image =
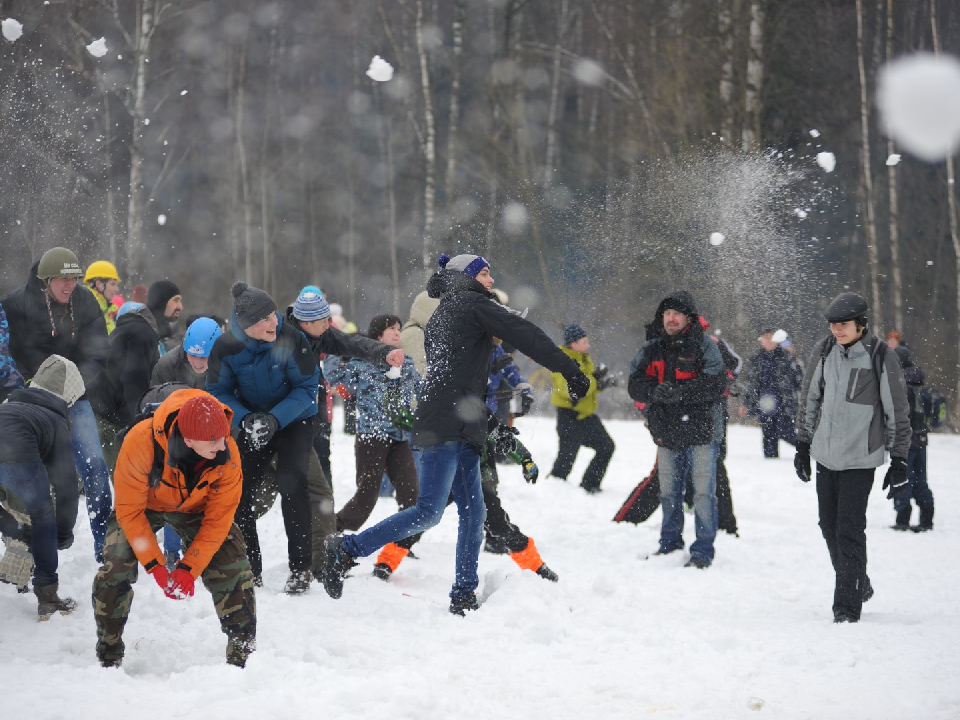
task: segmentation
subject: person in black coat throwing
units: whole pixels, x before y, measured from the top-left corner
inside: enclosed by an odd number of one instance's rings
[[[802,372],[795,358],[774,340],[775,330],[766,328],[758,339],[763,349],[751,358],[747,379],[746,391],[740,411],[740,416],[754,415],[758,418],[762,431],[764,458],[779,458],[779,440],[783,440],[792,445],[796,445],[795,419],[797,412],[797,394],[802,384]]]
[[[398,513],[359,534],[327,538],[324,586],[331,597],[340,598],[344,578],[356,557],[366,557],[388,543],[403,539],[438,524],[442,516],[449,496],[452,491],[460,518],[457,543],[455,580],[450,595],[450,612],[459,615],[478,608],[475,591],[479,584],[477,569],[486,511],[481,494],[480,453],[488,435],[489,415],[483,399],[490,368],[495,336],[502,339],[548,369],[563,374],[575,399],[583,397],[591,386],[588,378],[537,326],[496,302],[490,291],[494,281],[487,261],[481,256],[464,254],[454,257],[440,256],[440,270],[427,283],[428,294],[441,300],[425,329],[425,346],[428,370],[415,416],[413,442],[422,448],[420,490],[417,504]],[[495,430],[501,452],[509,452],[515,445],[513,428],[501,425]]]
[[[30,533],[14,531],[10,522],[12,516],[0,510],[4,534],[27,543],[31,548],[35,563],[33,582],[40,620],[45,620],[57,611],[66,614],[77,608],[74,599],[58,597],[58,551],[71,547],[74,537],[73,531],[78,512],[78,483],[68,419],[68,409],[84,394],[84,385],[76,364],[58,355],[51,355],[37,368],[29,387],[14,391],[0,409],[0,485],[6,493],[15,495],[30,517]],[[51,488],[56,496],[55,506],[51,495]]]

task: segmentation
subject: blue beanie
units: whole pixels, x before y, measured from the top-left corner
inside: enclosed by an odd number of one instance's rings
[[[475,278],[485,268],[489,268],[490,264],[486,259],[479,255],[467,254],[458,255],[452,258],[448,255],[444,254],[438,260],[439,266],[444,269],[459,271],[466,275]]]
[[[305,322],[327,319],[331,317],[331,312],[330,307],[326,300],[321,293],[316,292],[315,286],[308,286],[301,291],[294,304],[293,309],[293,316],[298,320]]]
[[[565,325],[563,331],[563,341],[564,345],[568,345],[582,338],[587,336],[587,334],[579,324],[574,323]]]

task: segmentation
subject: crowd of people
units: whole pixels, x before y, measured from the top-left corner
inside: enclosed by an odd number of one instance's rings
[[[408,322],[390,313],[374,316],[365,335],[355,331],[315,285],[307,285],[285,310],[265,291],[239,281],[231,287],[232,315],[194,314],[180,322],[188,303],[175,281],[161,278],[124,301],[116,266],[101,259],[84,268],[74,251],[60,247],[48,250],[31,268],[25,285],[1,300],[0,321],[0,527],[6,546],[0,577],[25,591],[31,576],[40,620],[75,609],[76,601],[58,595],[58,553],[71,547],[82,490],[99,568],[93,582],[97,658],[104,667],[120,666],[124,653],[123,632],[140,568],[174,601],[191,597],[199,578],[210,593],[227,642],[226,662],[243,667],[256,644],[256,588],[263,586],[263,560],[256,523],[279,496],[287,547],[286,594],[301,595],[316,581],[336,600],[358,558],[378,553],[373,574],[388,582],[421,537],[455,504],[459,519],[450,613],[476,611],[480,549],[509,554],[518,566],[556,583],[558,575],[544,562],[536,543],[511,520],[499,497],[497,462],[518,463],[527,482],[536,482],[541,472],[512,422],[533,406],[533,388],[514,363],[518,351],[553,374],[551,400],[557,415],[558,455],[548,476],[567,481],[581,446],[595,451],[579,485],[589,495],[598,493],[616,447],[597,414],[599,393],[617,384],[607,367],[592,360],[589,334],[579,323],[566,324],[560,346],[496,292],[490,263],[480,255],[441,256],[438,269],[414,301]],[[895,503],[895,530],[933,530],[933,498],[926,476],[927,432],[942,419],[942,400],[929,391],[899,332],[882,342],[869,332],[867,302],[854,292],[838,295],[824,314],[830,333],[816,346],[804,372],[783,330],[763,329],[745,374],[742,360],[699,312],[692,294],[680,290],[661,300],[630,368],[628,389],[656,445],[661,529],[657,556],[683,551],[684,505],[692,506],[696,531],[685,566],[705,571],[714,561],[716,532],[738,533],[725,457],[729,396],[740,396],[740,417],[755,416],[761,428],[763,457],[778,458],[780,439],[795,446],[795,470],[803,482],[816,478],[820,524],[836,577],[833,610],[835,622],[856,622],[873,591],[866,569],[866,506],[876,469],[892,458],[883,483]],[[336,511],[330,475],[330,410],[333,387],[353,404],[357,492]],[[395,489],[398,512],[365,529],[386,477]],[[919,506],[919,525],[910,526],[911,499]]]

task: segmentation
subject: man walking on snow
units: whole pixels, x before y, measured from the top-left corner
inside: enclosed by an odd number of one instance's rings
[[[907,464],[911,433],[906,385],[899,360],[880,339],[868,334],[868,305],[861,295],[848,291],[837,296],[824,313],[832,332],[816,345],[811,356],[799,403],[795,470],[802,481],[811,481],[811,457],[817,461],[816,485],[819,509],[819,522],[835,572],[834,623],[859,622],[863,602],[874,595],[866,569],[866,510],[876,468],[885,463],[885,448],[889,448],[891,460],[883,485],[890,498],[908,489]]]

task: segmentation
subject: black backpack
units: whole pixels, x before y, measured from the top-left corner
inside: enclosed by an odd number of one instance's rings
[[[152,418],[160,404],[176,391],[183,389],[191,389],[189,385],[176,382],[168,382],[151,388],[141,397],[138,403],[140,411],[129,425],[116,434],[116,444],[121,445],[127,434],[133,427],[145,420]],[[154,458],[149,477],[148,485],[152,488],[158,487],[162,478],[165,458],[163,449],[153,437]]]

